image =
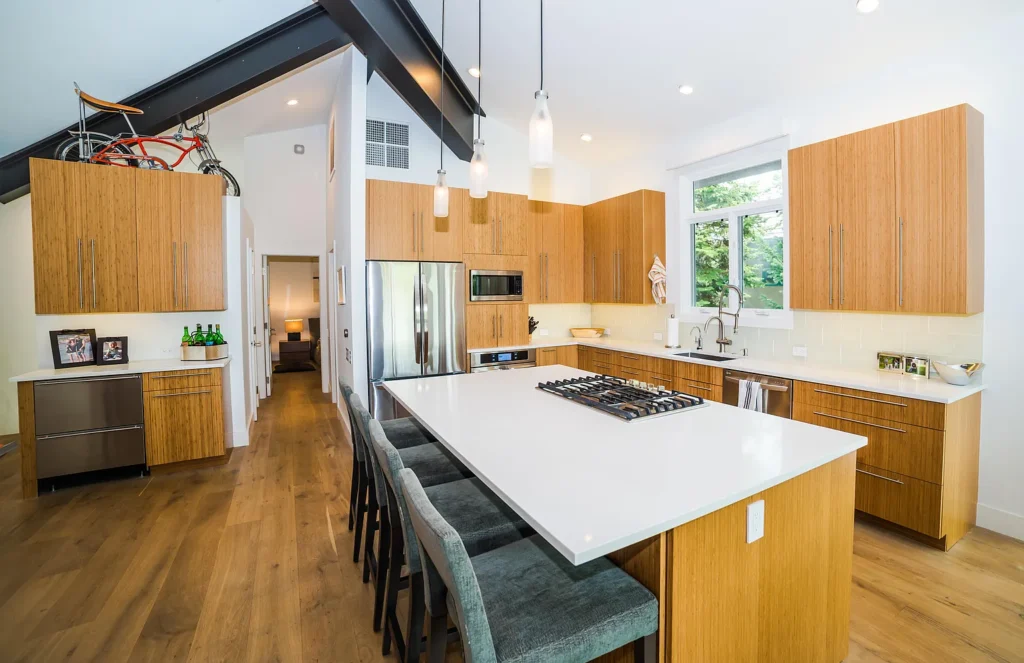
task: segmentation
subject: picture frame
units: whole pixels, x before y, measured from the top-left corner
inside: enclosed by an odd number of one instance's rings
[[[108,365],[125,364],[129,362],[128,347],[128,336],[121,337],[101,337],[97,339],[96,365]]]
[[[346,291],[347,273],[346,266],[344,265],[337,269],[337,305],[344,305],[347,303],[346,296]]]
[[[879,371],[900,374],[904,373],[904,357],[902,353],[886,352],[882,351],[877,353],[878,365],[877,367]]]
[[[926,356],[908,354],[904,356],[904,370],[907,375],[929,379],[930,373],[930,358]]]
[[[50,330],[50,338],[54,369],[63,369],[96,364],[96,337],[94,329],[67,329],[63,330]]]

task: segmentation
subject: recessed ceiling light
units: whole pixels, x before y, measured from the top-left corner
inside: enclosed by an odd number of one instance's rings
[[[481,74],[479,68],[475,67],[471,67],[467,70],[470,76],[475,78],[479,78]]]
[[[291,106],[295,106],[299,103],[297,99],[292,99],[287,101],[287,105]]]
[[[592,135],[588,133],[584,133],[580,135],[580,139],[584,142],[591,142],[593,139]]]
[[[679,91],[681,94],[688,95],[692,94],[694,90],[692,86],[688,85],[682,85],[679,87]]]
[[[866,14],[873,12],[879,7],[879,0],[857,0],[856,5],[857,10],[859,13]]]

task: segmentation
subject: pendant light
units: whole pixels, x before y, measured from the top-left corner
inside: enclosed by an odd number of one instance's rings
[[[444,90],[445,86],[444,71],[445,55],[444,51],[445,33],[445,0],[442,0],[442,26],[440,74],[440,167],[437,172],[438,178],[434,188],[433,211],[435,217],[449,217],[449,190],[446,180],[446,172],[443,165],[444,139]]]
[[[487,197],[488,193],[487,185],[488,165],[484,151],[485,142],[482,138],[482,113],[481,109],[482,99],[482,73],[477,78],[478,82],[477,109],[477,137],[474,141],[474,149],[470,164],[470,197],[479,199]],[[481,73],[482,47],[482,0],[478,0],[478,51],[477,68]]]
[[[529,153],[530,163],[533,168],[549,168],[553,166],[553,126],[547,102],[548,96],[544,89],[543,80],[544,69],[543,64],[543,0],[540,0],[540,63],[541,67],[540,88],[535,94],[535,108],[529,123]]]

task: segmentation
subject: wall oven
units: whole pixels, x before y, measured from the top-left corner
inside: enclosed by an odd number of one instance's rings
[[[523,272],[518,270],[470,270],[470,301],[523,301]]]

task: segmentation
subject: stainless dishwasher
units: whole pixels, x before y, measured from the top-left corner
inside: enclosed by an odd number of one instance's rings
[[[37,478],[42,479],[89,471],[145,464],[145,449],[142,381],[140,374],[104,377],[87,377],[38,382],[34,386],[36,432]]]
[[[740,380],[747,380],[760,382],[762,389],[768,390],[767,405],[767,414],[792,419],[793,381],[786,379],[769,376],[729,370],[724,371],[723,403],[738,407]]]

